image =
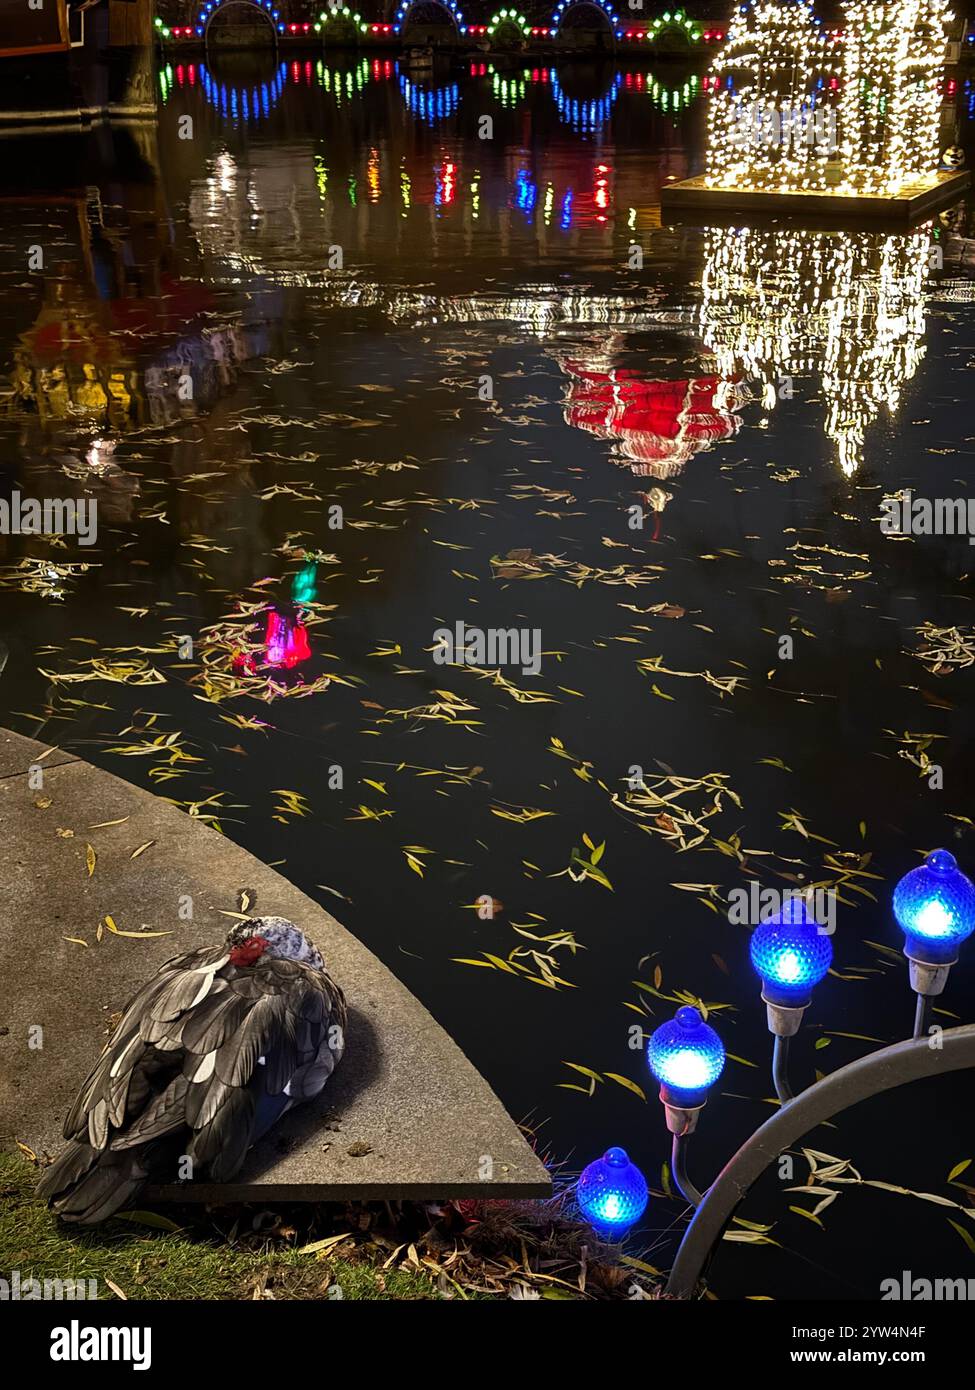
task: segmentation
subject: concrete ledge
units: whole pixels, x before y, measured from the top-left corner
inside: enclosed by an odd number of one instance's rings
[[[233,1184],[188,1184],[151,1192],[146,1200],[221,1201],[550,1196],[548,1173],[483,1078],[412,994],[334,918],[268,867],[216,832],[159,799],[61,751],[44,755],[45,746],[2,730],[0,737],[0,888],[4,909],[0,921],[0,1145],[10,1148],[18,1141],[38,1153],[54,1155],[62,1144],[61,1125],[80,1083],[106,1040],[109,1018],[164,960],[183,950],[218,941],[227,933],[241,888],[256,893],[255,911],[291,917],[319,945],[350,1004],[347,1051],[319,1099],[293,1112],[252,1151],[239,1178]],[[107,913],[122,931],[150,930],[172,934],[138,939],[95,932]],[[43,790],[28,787],[27,767],[38,762],[44,770]],[[178,903],[188,893],[193,899],[193,921],[179,920]],[[43,1048],[30,1048],[30,1029],[43,1027]],[[85,857],[88,843],[97,854],[91,877]],[[132,852],[151,840],[152,845],[133,860]]]
[[[970,171],[940,171],[919,183],[907,186],[899,196],[832,193],[818,190],[798,191],[755,190],[733,186],[707,187],[703,175],[664,187],[661,191],[661,212],[666,217],[677,214],[676,220],[689,220],[689,214],[712,214],[753,213],[832,222],[839,227],[851,222],[886,223],[900,226],[909,225],[958,198],[970,185]]]

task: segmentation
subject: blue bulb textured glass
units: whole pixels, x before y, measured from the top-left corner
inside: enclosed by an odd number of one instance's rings
[[[808,1002],[812,989],[828,972],[832,959],[831,938],[821,930],[801,898],[786,899],[781,910],[756,927],[751,936],[750,953],[753,966],[762,979],[764,997],[771,1002],[786,1006],[799,1006]]]
[[[672,1096],[674,1103],[692,1105],[701,1101],[707,1091],[720,1077],[725,1063],[725,1049],[716,1031],[705,1022],[698,1009],[686,1006],[679,1009],[673,1018],[656,1029],[649,1039],[647,1051],[648,1064],[653,1075]]]
[[[906,937],[906,951],[912,958],[934,964],[956,960],[959,944],[975,931],[975,886],[958,868],[955,858],[948,850],[940,849],[928,855],[924,864],[906,874],[897,884],[893,896],[894,914]]]
[[[584,1216],[597,1230],[620,1231],[631,1225],[643,1214],[648,1202],[648,1187],[643,1175],[621,1147],[613,1147],[584,1169],[577,1183],[576,1194],[578,1205]]]

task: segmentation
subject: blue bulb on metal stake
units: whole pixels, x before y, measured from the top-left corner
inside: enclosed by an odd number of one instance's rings
[[[830,937],[822,931],[801,898],[793,897],[786,900],[781,910],[755,928],[750,943],[751,960],[763,983],[763,998],[769,1003],[789,1008],[803,1008],[809,1003],[812,989],[828,972],[832,959],[832,948]]]
[[[720,1077],[725,1063],[725,1049],[716,1031],[705,1022],[699,1010],[688,1005],[678,1009],[673,1019],[661,1025],[650,1037],[647,1049],[648,1064],[652,1073],[660,1083],[667,1103],[690,1109],[703,1105],[708,1090]]]
[[[933,965],[950,964],[958,958],[960,944],[975,931],[975,886],[958,868],[955,858],[949,851],[940,848],[928,855],[924,864],[906,874],[897,884],[893,896],[893,912],[905,935],[905,953],[910,959]]]
[[[642,1173],[630,1160],[623,1148],[613,1147],[583,1170],[576,1187],[576,1195],[579,1208],[595,1230],[609,1235],[621,1234],[641,1216],[646,1209],[648,1198],[648,1187]]]

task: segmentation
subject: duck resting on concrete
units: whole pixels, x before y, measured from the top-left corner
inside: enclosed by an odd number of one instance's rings
[[[234,927],[222,945],[200,948],[169,960],[131,999],[114,1033],[81,1088],[63,1128],[68,1146],[44,1173],[37,1189],[63,1221],[95,1226],[133,1202],[146,1184],[186,1178],[228,1181],[238,1173],[250,1146],[295,1105],[319,1094],[342,1055],[347,1014],[343,993],[327,973],[321,954],[289,920],[272,916],[247,919]]]

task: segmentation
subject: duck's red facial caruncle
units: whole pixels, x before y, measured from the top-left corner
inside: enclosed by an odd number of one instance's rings
[[[230,962],[236,966],[253,966],[270,945],[268,940],[258,935],[253,935],[231,948],[229,955]]]

